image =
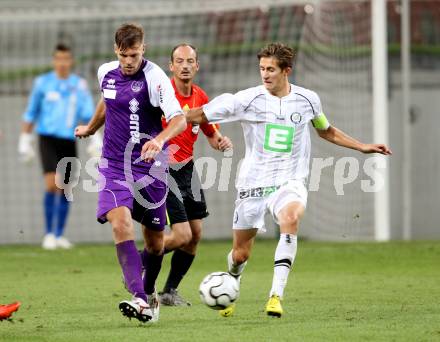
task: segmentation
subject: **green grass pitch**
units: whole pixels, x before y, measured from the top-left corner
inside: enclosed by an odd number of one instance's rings
[[[276,241],[257,241],[253,254],[242,279],[241,293],[234,317],[221,318],[217,312],[201,305],[198,295],[198,284],[207,273],[226,269],[226,255],[230,248],[230,242],[203,242],[192,268],[181,286],[181,293],[192,302],[194,306],[176,308],[162,307],[160,321],[153,325],[143,325],[134,320],[130,321],[120,314],[117,307],[120,300],[129,298],[121,283],[120,271],[113,247],[108,245],[84,245],[69,251],[44,251],[37,247],[23,246],[0,246],[0,302],[22,301],[22,307],[13,316],[13,320],[0,322],[0,341],[10,342],[19,341],[131,341],[317,341],[440,341],[440,242],[384,243],[326,243],[300,242],[297,258],[287,287],[283,304],[285,313],[281,319],[266,316],[263,310],[271,284],[273,257]],[[166,256],[159,280],[159,288],[163,285],[169,266],[170,256]]]

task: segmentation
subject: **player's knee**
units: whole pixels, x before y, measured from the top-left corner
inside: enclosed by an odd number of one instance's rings
[[[55,183],[51,184],[46,184],[46,191],[52,193],[57,193],[59,190]]]
[[[295,230],[296,231],[298,227],[300,219],[299,213],[293,212],[285,215],[280,221],[280,225],[284,225],[289,227]]]
[[[192,237],[188,244],[181,248],[185,251],[190,254],[194,254],[195,255],[197,248],[201,238],[201,234],[196,232],[192,232]]]
[[[112,226],[113,232],[116,237],[122,237],[126,235],[131,232],[130,231],[131,225],[129,220],[123,218],[119,218],[112,221]]]
[[[163,251],[164,247],[164,243],[163,239],[155,239],[148,241],[148,243],[146,244],[146,248],[149,253],[155,255],[160,255]]]
[[[191,242],[192,238],[192,234],[191,230],[186,230],[184,231],[183,231],[180,237],[180,242],[182,246],[185,245],[186,245]]]
[[[184,246],[190,243],[192,239],[192,234],[191,230],[189,226],[184,225],[177,228],[173,228],[173,239],[178,247],[179,248]]]
[[[190,242],[190,244],[195,245],[196,245],[200,242],[201,238],[201,231],[192,231],[192,236]]]
[[[158,244],[156,245],[151,246],[148,250],[148,252],[154,255],[159,255],[163,253],[163,244],[161,245]]]

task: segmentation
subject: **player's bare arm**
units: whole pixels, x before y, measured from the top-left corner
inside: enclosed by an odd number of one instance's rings
[[[143,145],[141,153],[142,156],[145,161],[150,162],[162,150],[163,146],[167,141],[176,136],[182,132],[186,129],[186,120],[184,115],[179,115],[172,118],[169,122],[167,127],[158,135],[153,139],[150,140]]]
[[[203,108],[201,107],[197,108],[195,108],[188,110],[185,114],[187,123],[188,122],[190,122],[195,124],[199,124],[203,123],[208,122],[208,121],[203,111]]]
[[[385,155],[391,155],[392,151],[384,144],[366,144],[359,141],[348,135],[339,129],[333,126],[329,126],[326,130],[317,129],[318,135],[322,138],[334,144],[359,151],[363,153],[379,153]]]
[[[89,136],[94,134],[98,129],[104,125],[105,119],[105,113],[106,109],[105,104],[103,98],[101,98],[98,103],[96,107],[95,112],[90,122],[86,125],[80,125],[75,128],[75,136],[79,138],[85,138]]]
[[[211,137],[207,137],[207,139],[212,148],[223,152],[232,149],[233,147],[232,141],[226,136],[223,136],[219,131],[215,131],[215,132]]]

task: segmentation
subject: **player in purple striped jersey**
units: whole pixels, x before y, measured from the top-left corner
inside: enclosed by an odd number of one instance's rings
[[[160,67],[143,57],[145,49],[143,28],[135,24],[124,24],[115,33],[115,52],[119,60],[104,64],[97,70],[102,96],[93,117],[87,126],[77,126],[75,134],[80,138],[92,135],[105,123],[103,153],[99,168],[100,173],[97,218],[102,223],[109,221],[112,227],[118,257],[128,289],[133,295],[132,300],[122,301],[119,305],[121,312],[130,318],[134,317],[144,322],[158,319],[159,305],[155,291],[155,282],[161,267],[163,256],[163,232],[166,221],[165,206],[167,187],[168,153],[164,149],[168,140],[182,132],[186,127],[186,122],[170,81]],[[134,228],[132,218],[142,224],[144,233],[145,249],[142,260],[134,243]],[[169,125],[163,131],[161,120],[163,114]],[[143,281],[141,275],[142,263],[147,271]]]

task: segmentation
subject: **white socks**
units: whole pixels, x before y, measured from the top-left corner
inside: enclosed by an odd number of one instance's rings
[[[274,273],[273,278],[272,288],[270,292],[270,296],[277,295],[281,298],[283,297],[284,288],[285,288],[290,270],[295,258],[297,249],[297,236],[292,234],[280,234],[280,238],[275,252]]]
[[[235,264],[232,257],[232,249],[227,256],[228,268],[229,273],[236,277],[240,276],[244,269],[247,263],[247,261],[241,264]]]

